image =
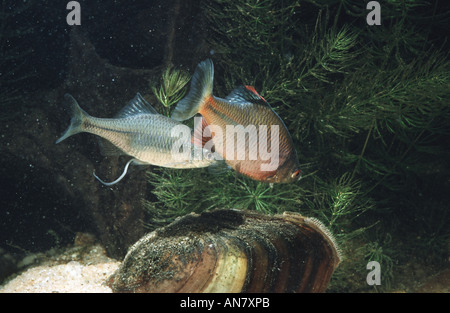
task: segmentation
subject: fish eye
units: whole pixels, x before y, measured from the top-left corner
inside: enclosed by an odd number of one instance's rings
[[[213,160],[213,154],[211,152],[207,152],[205,156],[206,159],[209,160]]]
[[[290,176],[293,178],[299,178],[301,175],[301,171],[302,170],[298,169]]]

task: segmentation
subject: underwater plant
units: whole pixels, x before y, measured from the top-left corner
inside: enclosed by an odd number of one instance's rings
[[[172,66],[168,66],[163,72],[162,74],[160,87],[152,86],[152,90],[154,94],[158,100],[163,106],[164,110],[163,115],[169,116],[170,111],[170,107],[175,104],[183,98],[186,92],[185,86],[190,81],[190,77],[185,71],[173,68]]]
[[[254,210],[268,214],[281,213],[285,211],[294,211],[302,202],[302,196],[305,192],[301,185],[293,184],[271,186],[236,174],[230,170],[218,173],[211,172],[206,169],[191,171],[180,171],[162,168],[155,171],[148,171],[148,181],[153,187],[152,193],[157,198],[152,200],[142,199],[148,216],[146,223],[149,229],[164,225],[178,217],[193,212],[200,212],[216,208],[234,208]]]
[[[391,287],[392,281],[394,274],[394,262],[390,255],[393,251],[389,248],[392,238],[388,232],[384,238],[380,243],[379,241],[367,243],[363,248],[365,252],[364,258],[366,262],[374,261],[378,262],[382,271],[382,276],[383,282],[381,286],[382,290],[389,290]],[[377,285],[374,285],[374,288],[377,289]]]
[[[200,207],[202,202],[201,193],[202,188],[198,181],[207,174],[203,170],[195,171],[183,171],[162,168],[152,171],[147,171],[148,181],[153,187],[152,192],[156,198],[151,200],[147,199],[143,199],[143,205],[148,216],[145,221],[146,226],[150,230],[163,226],[172,221],[177,217],[192,212],[197,212]],[[209,180],[205,179],[206,183]]]
[[[367,26],[365,2],[354,0],[287,0],[283,1],[269,0],[203,0],[203,13],[210,31],[207,41],[214,53],[213,58],[216,70],[214,91],[221,98],[240,84],[253,85],[284,121],[294,140],[304,178],[297,183],[270,187],[240,176],[231,171],[216,175],[209,174],[207,170],[175,172],[163,169],[156,176],[149,172],[149,182],[156,198],[149,202],[149,215],[162,213],[168,207],[173,217],[191,211],[199,212],[218,207],[242,208],[270,214],[293,211],[319,219],[331,230],[343,252],[344,259],[331,282],[332,291],[352,290],[354,281],[344,279],[351,271],[360,273],[361,284],[365,284],[365,263],[370,259],[379,260],[388,266],[386,291],[394,286],[396,272],[392,265],[404,260],[398,256],[425,251],[425,241],[433,245],[433,262],[447,262],[444,243],[440,246],[438,238],[448,242],[449,229],[442,226],[441,214],[427,214],[430,198],[436,199],[431,204],[441,206],[449,199],[447,195],[450,153],[448,146],[450,135],[450,67],[447,36],[438,33],[449,18],[436,7],[424,1],[388,1],[383,3],[382,26],[373,27]],[[408,240],[415,229],[421,229],[421,240]],[[380,233],[389,234],[390,242],[380,241]],[[416,208],[412,210],[408,199],[414,199]],[[410,246],[406,247],[395,242],[408,242]],[[371,231],[375,224],[378,232]]]

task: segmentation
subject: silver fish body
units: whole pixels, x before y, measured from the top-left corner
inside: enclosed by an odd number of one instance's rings
[[[83,110],[72,96],[66,94],[65,98],[70,104],[72,112],[71,124],[62,137],[58,139],[56,143],[60,142],[72,135],[82,132],[92,133],[107,140],[123,152],[123,153],[134,157],[138,163],[157,165],[162,167],[179,168],[194,168],[207,167],[216,163],[213,153],[208,150],[191,144],[190,128],[180,123],[160,114],[138,94],[115,118],[102,118],[92,117]]]

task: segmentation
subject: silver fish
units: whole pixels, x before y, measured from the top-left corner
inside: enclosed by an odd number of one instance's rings
[[[172,168],[196,168],[207,167],[218,163],[213,152],[201,147],[197,147],[191,144],[191,128],[160,114],[138,93],[133,100],[118,113],[115,118],[97,118],[91,116],[83,110],[71,95],[65,93],[65,100],[69,103],[72,114],[70,125],[62,136],[57,140],[56,144],[77,133],[86,132],[94,134],[107,140],[119,149],[122,153],[134,157],[126,164],[123,174],[116,180],[110,183],[106,183],[93,174],[97,179],[106,185],[112,185],[120,181],[126,174],[128,167],[131,163],[148,164]]]

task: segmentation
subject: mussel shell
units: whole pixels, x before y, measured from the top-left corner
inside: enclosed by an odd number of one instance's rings
[[[159,229],[145,236],[130,248],[121,266],[110,280],[110,285],[114,292],[291,292],[324,292],[333,272],[340,262],[339,252],[333,239],[324,226],[315,219],[306,218],[297,213],[285,213],[281,215],[270,216],[250,211],[230,210],[217,210],[209,212],[186,215],[167,226]]]

